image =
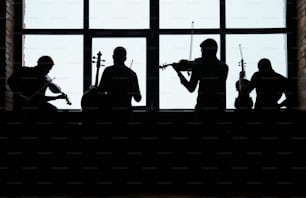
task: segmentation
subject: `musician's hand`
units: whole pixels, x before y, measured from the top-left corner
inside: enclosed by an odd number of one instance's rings
[[[182,67],[184,67],[188,62],[188,60],[183,59],[181,60],[177,63],[173,63],[172,65],[174,69],[176,72],[180,72]]]
[[[173,63],[172,65],[173,69],[177,72],[180,72],[179,68],[179,64],[177,63]]]
[[[67,97],[67,95],[63,93],[64,94],[61,94],[57,96],[56,95],[56,99],[66,99]]]
[[[242,79],[245,77],[245,71],[241,71],[239,74],[239,78]]]

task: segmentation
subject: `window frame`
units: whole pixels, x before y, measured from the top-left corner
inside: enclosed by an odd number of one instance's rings
[[[150,12],[149,19],[149,29],[89,29],[89,0],[83,0],[83,29],[29,29],[23,28],[23,0],[15,0],[14,6],[15,10],[15,32],[14,41],[15,45],[14,50],[14,67],[18,68],[23,61],[23,51],[22,40],[24,34],[29,34],[52,35],[56,34],[61,35],[83,35],[83,53],[84,57],[83,62],[83,91],[87,91],[91,84],[92,68],[85,65],[91,65],[92,57],[92,39],[100,37],[145,37],[146,39],[147,50],[146,87],[146,104],[143,108],[147,110],[159,110],[159,63],[159,36],[162,35],[172,34],[176,35],[193,33],[194,34],[220,34],[220,60],[226,62],[226,35],[231,34],[264,34],[283,33],[287,35],[287,55],[288,63],[287,68],[288,74],[288,78],[296,85],[294,89],[295,93],[297,93],[297,58],[296,37],[297,33],[296,28],[297,23],[296,20],[296,4],[295,0],[287,0],[286,17],[286,28],[226,28],[226,0],[220,0],[220,28],[208,29],[159,29],[159,0],[150,0],[149,7]],[[294,96],[297,100],[297,94]]]

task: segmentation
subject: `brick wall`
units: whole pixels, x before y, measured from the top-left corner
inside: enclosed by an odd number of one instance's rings
[[[299,84],[298,88],[300,105],[299,104],[301,110],[306,110],[306,0],[298,0],[297,7],[298,15],[297,13],[298,19],[298,23],[297,21],[298,26],[297,29],[298,27],[297,36],[298,34],[297,40],[298,46],[298,55],[297,53],[298,61],[298,74]]]
[[[6,49],[5,53],[6,67],[6,78],[12,73],[14,65],[14,38],[14,0],[6,0],[6,34],[5,49]],[[5,110],[9,111],[12,110],[13,105],[13,101],[12,94],[6,83],[5,90],[5,94],[6,92],[5,99],[6,97],[5,104]]]
[[[5,86],[5,65],[6,67],[5,58],[5,34],[1,33],[4,32],[5,32],[6,20],[5,16],[6,14],[5,8],[6,8],[5,2],[1,1],[0,2],[0,33],[1,31],[0,38],[0,109],[3,110],[5,101],[5,92],[3,91]]]

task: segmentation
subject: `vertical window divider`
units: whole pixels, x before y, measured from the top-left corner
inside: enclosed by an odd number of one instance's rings
[[[84,7],[83,14],[83,57],[84,55],[83,62],[83,91],[86,91],[90,86],[92,82],[91,83],[92,75],[92,69],[91,65],[92,61],[92,39],[89,33],[89,0],[83,0]]]
[[[221,61],[227,62],[226,61],[226,28],[226,0],[220,0],[220,57]]]
[[[146,105],[148,110],[158,110],[159,108],[159,67],[158,69],[159,61],[159,0],[150,0],[150,27],[149,32],[147,36],[147,96],[146,94],[147,100],[147,105]]]
[[[297,53],[298,55],[297,42],[297,2],[294,0],[287,0],[287,2],[286,7],[287,5],[286,14],[286,21],[287,43],[287,60],[288,58],[287,67],[288,77],[290,82],[292,86],[293,90],[292,89],[293,94],[292,98],[294,99],[293,104],[293,105],[297,107],[299,106],[298,95],[298,68]]]

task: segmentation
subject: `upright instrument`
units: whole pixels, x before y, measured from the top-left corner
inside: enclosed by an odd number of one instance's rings
[[[245,71],[244,66],[245,68],[245,63],[243,58],[241,45],[239,45],[240,52],[241,58],[239,65],[241,68],[241,70],[239,74],[239,79],[236,83],[235,85],[238,92],[238,96],[235,101],[235,105],[234,103],[236,109],[245,109],[243,110],[251,109],[253,105],[253,103],[252,99],[249,95],[249,89],[250,81],[245,78]]]
[[[97,88],[98,88],[99,72],[101,66],[105,66],[100,64],[102,63],[100,62],[105,61],[101,59],[102,53],[99,51],[97,54],[97,58],[95,57],[92,58],[94,59],[98,59],[96,60],[97,61],[93,60],[93,63],[96,63],[96,72],[95,81],[94,85],[89,88],[89,90],[85,91],[82,97],[81,102],[81,106],[83,111],[86,110],[98,110],[101,101],[99,101],[99,96]]]

